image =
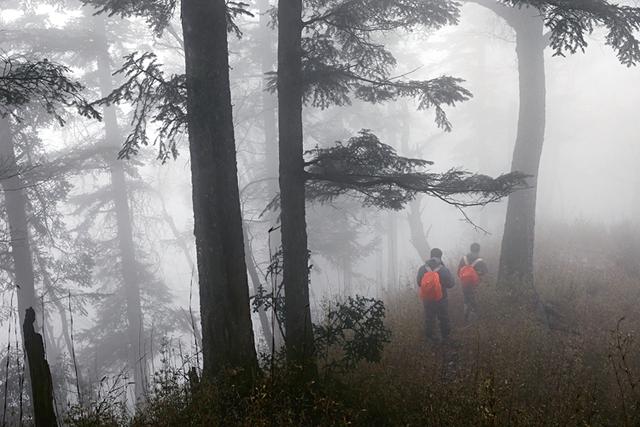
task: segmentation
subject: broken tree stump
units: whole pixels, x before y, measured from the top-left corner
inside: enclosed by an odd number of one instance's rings
[[[26,311],[23,328],[24,334],[24,345],[29,366],[32,394],[32,403],[36,427],[58,427],[54,406],[52,380],[49,366],[45,356],[44,346],[42,336],[36,332],[34,327],[35,317],[35,311],[30,306]]]

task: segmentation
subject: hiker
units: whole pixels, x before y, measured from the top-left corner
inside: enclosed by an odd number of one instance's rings
[[[464,308],[464,320],[465,324],[469,324],[469,319],[472,311],[476,317],[478,313],[476,298],[476,290],[482,279],[488,272],[486,264],[480,257],[480,246],[477,242],[470,245],[470,252],[461,259],[458,268],[458,277],[460,280],[463,292]]]
[[[443,252],[437,248],[433,248],[430,254],[431,258],[419,269],[417,276],[417,285],[420,290],[419,294],[424,306],[425,314],[425,329],[427,341],[434,342],[438,341],[434,336],[434,326],[437,318],[439,323],[441,339],[445,342],[449,340],[450,327],[449,323],[448,310],[447,289],[451,288],[455,285],[455,281],[451,273],[443,263],[442,258]]]

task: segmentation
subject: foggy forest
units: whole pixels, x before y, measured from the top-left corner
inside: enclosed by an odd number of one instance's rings
[[[630,0],[139,0],[0,0],[0,400],[3,426],[640,426],[640,121],[640,3]]]

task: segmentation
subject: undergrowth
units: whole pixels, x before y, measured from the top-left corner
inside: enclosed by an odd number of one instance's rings
[[[491,279],[478,289],[479,315],[469,327],[463,327],[462,295],[458,287],[450,292],[449,307],[455,345],[438,346],[428,345],[423,338],[423,309],[412,286],[384,297],[384,328],[392,331],[390,336],[380,329],[379,318],[368,321],[359,333],[335,334],[344,325],[367,310],[345,308],[314,332],[334,334],[320,340],[334,346],[320,355],[320,374],[314,382],[299,383],[280,359],[264,359],[264,371],[249,391],[240,391],[225,381],[215,384],[198,383],[184,368],[167,365],[156,374],[153,390],[133,416],[119,405],[102,405],[100,417],[90,417],[98,402],[67,415],[67,424],[74,426],[213,426],[332,426],[343,425],[368,426],[640,426],[640,346],[634,335],[640,325],[640,288],[630,259],[617,260],[613,255],[603,260],[602,252],[586,250],[585,242],[567,240],[564,247],[550,245],[538,259],[536,273],[537,291],[544,303],[544,310],[535,310],[496,288]],[[368,360],[354,359],[348,349],[359,347],[348,340],[358,335],[374,335],[380,340],[365,348],[378,355]],[[337,363],[347,354],[350,358],[344,363]]]
[[[555,308],[568,328],[549,329],[527,308],[518,306],[487,285],[480,293],[482,313],[471,327],[461,330],[460,295],[453,291],[449,303],[454,325],[458,326],[455,333],[456,347],[429,346],[422,339],[422,308],[416,301],[413,289],[394,295],[387,303],[387,322],[393,333],[379,363],[361,362],[347,370],[333,371],[313,382],[299,384],[280,363],[271,371],[267,369],[251,391],[243,394],[227,383],[208,385],[191,382],[181,369],[164,369],[157,374],[154,389],[147,402],[126,423],[132,426],[230,425],[253,426],[415,425],[492,426],[637,425],[640,415],[638,381],[640,377],[639,349],[629,328],[636,325],[637,319],[608,318],[608,311],[598,314],[602,297],[576,298],[570,308],[559,304]],[[79,419],[68,419],[70,426],[117,425],[125,418],[112,413],[101,422]]]

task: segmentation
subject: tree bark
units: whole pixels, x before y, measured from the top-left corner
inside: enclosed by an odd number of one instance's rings
[[[117,154],[123,141],[117,118],[115,108],[112,106],[104,108],[103,117],[106,145],[113,148],[113,154],[109,162],[112,198],[115,212],[118,247],[120,256],[120,265],[126,304],[129,369],[133,372],[136,399],[143,398],[147,379],[146,356],[143,350],[143,343],[145,338],[138,273],[136,259],[132,221],[130,211],[126,178],[123,161],[117,159]],[[110,57],[108,47],[106,24],[104,17],[96,17],[94,21],[98,49],[97,53],[98,77],[101,95],[106,96],[114,89],[111,74]]]
[[[302,368],[305,375],[315,373],[315,364],[313,360],[314,348],[310,308],[308,282],[309,278],[307,237],[305,213],[305,179],[303,151],[302,98],[303,91],[301,34],[302,30],[302,0],[280,0],[278,10],[278,96],[279,126],[279,177],[281,204],[281,230],[283,254],[283,278],[285,294],[285,311],[286,351],[289,362]]]
[[[520,99],[518,126],[511,170],[525,173],[533,176],[529,181],[531,188],[513,193],[509,196],[505,226],[502,244],[498,280],[500,286],[508,287],[533,286],[533,264],[537,183],[537,178],[543,146],[545,127],[545,102],[546,98],[544,50],[546,46],[546,40],[543,34],[543,22],[537,10],[522,8],[515,19],[508,21],[516,33],[516,48],[518,64]]]
[[[35,332],[34,324],[35,320],[35,311],[30,307],[25,310],[25,317],[23,325],[24,341],[25,350],[29,366],[29,370],[32,387],[32,402],[36,427],[57,427],[57,422],[53,400],[53,389],[51,375],[48,363],[45,356],[44,345],[42,336]]]
[[[184,0],[181,4],[188,98],[187,102],[194,215],[194,230],[196,242],[203,340],[204,379],[213,380],[228,369],[239,370],[241,376],[252,379],[257,372],[257,360],[250,314],[248,286],[237,175],[237,169],[229,78],[226,5],[224,0]]]

